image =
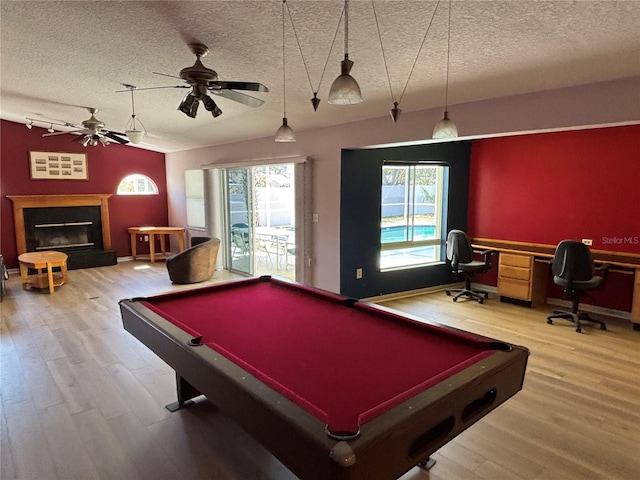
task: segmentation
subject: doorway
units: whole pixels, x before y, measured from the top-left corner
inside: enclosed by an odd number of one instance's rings
[[[224,169],[222,189],[226,211],[225,232],[230,271],[256,276],[270,274],[292,279],[296,278],[296,254],[297,250],[296,227],[296,197],[295,164],[288,163]]]

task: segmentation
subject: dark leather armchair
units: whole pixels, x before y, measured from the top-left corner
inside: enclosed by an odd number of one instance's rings
[[[579,312],[579,302],[580,296],[585,295],[588,290],[593,290],[603,284],[609,265],[605,264],[598,268],[604,272],[603,276],[595,275],[595,266],[588,246],[579,241],[573,240],[563,240],[557,245],[552,264],[553,282],[564,288],[564,298],[572,302],[571,311],[559,310],[554,310],[553,315],[547,316],[547,323],[552,324],[554,318],[561,318],[573,321],[577,333],[581,333],[581,321],[587,321],[599,324],[601,330],[607,330],[604,322],[591,318],[586,312]]]
[[[1,253],[0,256],[0,300],[1,302],[4,295],[5,285],[5,280],[8,280],[9,277],[8,272],[4,263],[3,255]]]
[[[202,282],[211,278],[214,273],[218,254],[220,246],[220,239],[216,238],[202,237],[192,237],[191,242],[191,247],[166,259],[166,265],[171,281],[180,284],[188,284]]]
[[[474,252],[465,232],[461,230],[451,230],[448,235],[447,239],[446,248],[447,259],[451,264],[452,272],[455,278],[463,277],[465,282],[465,287],[460,289],[450,289],[445,291],[448,296],[456,293],[452,301],[456,301],[462,297],[476,299],[481,305],[488,296],[487,292],[471,290],[471,281],[475,273],[483,273],[491,269],[490,257],[496,252],[493,250],[488,250],[475,252],[483,255],[484,261],[474,260]]]

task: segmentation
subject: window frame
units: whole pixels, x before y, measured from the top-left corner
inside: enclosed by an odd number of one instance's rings
[[[138,195],[144,196],[145,195],[159,195],[159,189],[157,185],[149,176],[139,173],[134,173],[126,176],[120,180],[116,189],[116,195],[121,195],[125,196]],[[121,191],[121,188],[126,181],[131,181],[133,185],[133,191]],[[139,191],[137,188],[137,181],[142,180],[145,182],[145,187],[144,191]],[[149,191],[149,186],[152,186],[153,191]]]
[[[413,235],[416,224],[416,194],[415,169],[420,166],[437,168],[436,173],[434,207],[434,222],[435,230],[432,238],[415,240],[415,239],[390,242],[383,242],[382,238],[383,222],[383,209],[382,190],[385,185],[381,181],[380,224],[380,238],[379,269],[382,272],[400,270],[426,266],[442,263],[442,234],[446,217],[445,212],[447,207],[446,192],[449,165],[440,161],[419,160],[415,161],[406,161],[384,160],[382,167],[382,176],[386,167],[408,167],[412,173],[410,177],[411,184],[408,188],[411,192],[410,199],[405,195],[403,208],[407,217],[405,224],[408,233],[409,229]],[[383,258],[383,253],[396,251],[400,252],[423,247],[435,247],[434,256],[427,260],[402,263],[397,265],[387,264]],[[406,214],[409,209],[410,213]]]

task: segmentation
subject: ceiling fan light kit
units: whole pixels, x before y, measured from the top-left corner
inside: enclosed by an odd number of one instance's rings
[[[147,90],[165,88],[188,88],[192,89],[183,98],[177,109],[191,118],[195,118],[201,100],[206,110],[210,112],[214,118],[222,115],[222,111],[208,93],[220,96],[243,104],[252,108],[256,108],[264,104],[263,100],[238,91],[243,90],[261,92],[269,92],[268,87],[256,82],[224,81],[219,80],[217,72],[203,65],[201,58],[208,54],[209,49],[206,45],[199,43],[190,43],[189,48],[196,57],[195,63],[191,66],[183,68],[179,73],[179,78],[185,82],[184,84],[164,87],[157,87],[143,88]],[[159,75],[175,77],[164,73],[152,72]]]
[[[199,106],[198,99],[192,92],[188,92],[183,99],[179,105],[178,110],[182,112],[186,115],[192,118],[195,118],[197,113],[198,107]]]

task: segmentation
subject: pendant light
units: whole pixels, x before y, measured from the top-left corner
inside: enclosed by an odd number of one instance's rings
[[[133,144],[137,144],[141,143],[147,131],[141,121],[136,119],[135,111],[134,96],[134,90],[137,88],[133,85],[123,84],[126,88],[130,90],[131,94],[132,104],[132,113],[131,118],[128,122],[124,133]],[[136,125],[136,120],[142,128],[142,130],[138,129]]]
[[[282,5],[282,48],[283,70],[283,123],[277,131],[275,135],[275,142],[296,142],[295,135],[292,129],[288,126],[288,122],[286,114],[286,77],[285,44],[285,8],[286,0],[283,0]]]
[[[331,86],[328,99],[328,103],[338,105],[347,105],[361,103],[362,97],[359,85],[356,81],[350,74],[354,62],[349,60],[348,51],[348,0],[345,0],[344,15],[345,20],[344,29],[345,34],[344,51],[344,60],[341,61],[341,75],[336,78]]]
[[[450,46],[451,20],[451,0],[449,0],[448,11],[448,27],[447,50],[446,84],[445,97],[445,110],[443,119],[438,122],[434,128],[432,138],[437,139],[454,138],[458,138],[458,131],[454,122],[449,118],[448,109],[448,96],[449,74]]]

